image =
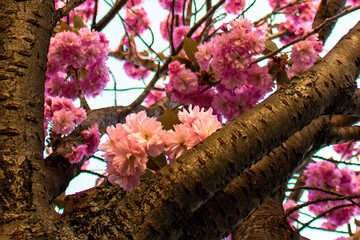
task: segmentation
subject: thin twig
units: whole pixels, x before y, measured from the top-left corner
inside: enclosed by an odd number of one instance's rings
[[[63,17],[68,15],[70,11],[77,7],[86,1],[87,0],[72,0],[63,7],[57,10],[56,11],[54,15],[54,19],[53,19],[55,24]]]
[[[328,18],[321,24],[303,36],[292,41],[286,44],[274,51],[264,56],[259,58],[252,62],[252,64],[255,63],[257,63],[268,58],[270,58],[290,46],[296,43],[306,39],[308,37],[320,31],[324,25],[328,24],[327,23],[332,21],[343,16],[359,9],[360,9],[360,5],[355,7],[347,9],[341,13],[334,16],[330,18]]]

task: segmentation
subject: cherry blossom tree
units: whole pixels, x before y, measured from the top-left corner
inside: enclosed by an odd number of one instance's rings
[[[304,239],[299,232],[306,228],[314,228],[313,221],[323,219],[322,230],[345,233],[340,239],[358,239],[360,233],[350,224],[359,215],[360,174],[352,169],[359,151],[360,128],[355,125],[359,119],[359,93],[356,82],[360,68],[360,24],[354,27],[323,57],[319,57],[337,19],[360,8],[357,0],[290,1],[268,0],[273,11],[253,23],[244,16],[251,4],[243,0],[196,1],[186,0],[159,0],[160,6],[169,12],[159,27],[167,49],[158,50],[142,37],[145,31],[153,33],[150,19],[142,0],[117,0],[104,16],[98,16],[99,0],[25,0],[9,1],[0,2],[0,107],[2,116],[0,120],[0,239],[224,239]],[[88,101],[101,95],[111,83],[110,70],[105,63],[109,57],[120,60],[130,81],[142,81],[146,84],[141,94],[128,106],[110,106],[93,110]],[[93,188],[65,197],[64,193],[71,180],[83,172],[96,175],[100,180]],[[110,49],[107,37],[102,31],[115,18],[120,18],[125,33],[116,49]],[[337,159],[313,156],[319,149],[334,144],[334,150],[342,156]],[[106,162],[105,173],[97,173],[86,168],[89,160]],[[305,211],[311,220],[303,222],[300,217]],[[289,178],[296,182],[293,188],[288,188]],[[338,229],[349,223],[347,233]],[[111,91],[118,91],[115,84]],[[280,22],[274,20],[283,15]]]

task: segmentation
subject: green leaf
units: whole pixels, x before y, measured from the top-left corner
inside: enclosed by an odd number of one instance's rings
[[[78,29],[85,27],[85,26],[81,17],[76,14],[73,18],[72,20],[73,20],[74,27]]]
[[[186,37],[185,36],[184,41],[183,48],[187,56],[191,61],[196,63],[197,62],[195,56],[195,54],[198,50],[197,45],[198,47],[198,43],[194,40],[190,38]]]
[[[68,31],[74,32],[73,28],[66,23],[67,22],[61,21],[60,26],[59,32]]]
[[[276,76],[276,78],[277,84],[282,85],[286,84],[286,83],[290,82],[290,79],[288,77],[286,72],[281,70],[281,71],[278,72]]]
[[[148,157],[147,168],[148,168],[152,170],[157,171],[167,165],[166,157],[163,153],[156,157],[152,157],[150,156]]]
[[[266,40],[265,43],[265,50],[261,53],[264,55],[266,55],[272,52],[277,50],[278,48],[276,44],[275,42],[274,44],[274,42],[270,40]]]
[[[162,123],[164,129],[167,130],[174,129],[173,125],[179,124],[181,123],[178,118],[177,115],[177,109],[172,111],[171,109],[170,111],[169,104],[166,108],[166,109],[162,115],[158,117],[158,119],[157,120]]]

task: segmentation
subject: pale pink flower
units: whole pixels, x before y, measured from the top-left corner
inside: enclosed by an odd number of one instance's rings
[[[119,174],[123,176],[127,175],[134,175],[140,170],[146,170],[147,155],[144,148],[136,142],[129,139],[125,139],[120,142],[115,142],[110,154],[113,155],[112,162],[113,167],[116,169]]]
[[[52,117],[53,123],[52,131],[59,134],[67,134],[71,132],[74,129],[75,125],[75,116],[72,111],[67,111],[64,109],[62,109],[54,112]]]
[[[174,125],[174,131],[172,130],[166,132],[165,137],[165,142],[166,146],[165,150],[170,160],[176,159],[178,157],[196,145],[199,141],[198,136],[195,132],[192,127],[191,127],[187,124],[177,124],[179,125]]]
[[[213,46],[213,42],[207,42],[203,44],[202,44],[197,47],[198,49],[198,50],[195,54],[195,58],[196,58],[200,67],[206,70],[209,70],[209,65],[212,58]]]
[[[206,110],[203,108],[199,109],[201,108],[199,106],[195,106],[189,105],[188,110],[184,108],[183,110],[178,112],[178,117],[181,122],[185,124],[185,123],[190,125],[196,120],[202,120],[210,118],[216,118],[216,116],[211,114],[213,113],[213,108],[209,108],[208,110]]]
[[[141,169],[134,175],[127,175],[123,176],[118,173],[116,169],[112,166],[111,162],[108,162],[107,167],[107,172],[109,173],[109,177],[108,180],[113,183],[115,183],[119,185],[123,188],[130,192],[136,187],[140,185],[140,176],[144,174],[145,172],[145,170]]]
[[[126,117],[126,123],[125,127],[129,133],[132,133],[127,137],[134,138],[138,138],[136,139],[139,143],[143,143],[146,151],[149,155],[154,157],[158,155],[163,152],[165,144],[163,138],[163,132],[161,123],[156,120],[156,118],[148,118],[145,111],[141,111],[136,114],[131,114]]]
[[[217,130],[221,128],[221,123],[220,123],[215,115],[214,114],[211,118],[205,119],[199,119],[194,121],[192,125],[192,126],[194,130],[198,135],[200,141],[202,141],[205,139]]]

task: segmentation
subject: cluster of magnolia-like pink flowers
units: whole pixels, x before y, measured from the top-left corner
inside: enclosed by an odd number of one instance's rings
[[[86,28],[82,28],[77,33],[68,31],[64,31],[57,34],[51,38],[48,56],[47,70],[46,75],[47,77],[45,89],[46,94],[50,96],[65,97],[71,99],[75,99],[80,97],[80,93],[86,96],[96,96],[104,89],[109,79],[108,69],[104,63],[108,58],[109,49],[108,44],[109,43],[104,34]]]
[[[360,194],[359,177],[355,175],[354,171],[349,169],[346,167],[340,169],[335,167],[333,163],[325,161],[321,161],[309,164],[304,172],[307,186],[313,186],[345,195]],[[352,216],[358,214],[360,209],[356,206],[348,206],[329,212],[325,217],[327,221],[321,226],[324,228],[334,230],[338,227],[346,223],[348,223]],[[318,215],[336,206],[352,203],[347,200],[342,200],[340,201],[320,201],[309,206],[310,211]],[[308,200],[312,201],[327,197],[336,197],[336,196],[317,190],[309,190]]]
[[[316,59],[318,55],[323,49],[323,43],[317,39],[318,33],[307,38],[303,41],[297,43],[293,45],[291,54],[291,58],[293,61],[293,63],[291,67],[289,67],[287,73],[289,78],[291,78],[308,69],[316,62]]]
[[[148,160],[148,156],[155,157],[164,152],[168,155],[169,160],[175,159],[191,148],[221,127],[221,125],[216,116],[212,115],[212,110],[205,111],[197,106],[193,108],[190,106],[188,111],[184,110],[178,114],[179,119],[182,123],[174,126],[174,130],[166,131],[162,129],[162,124],[155,119],[147,117],[144,111],[135,114],[131,114],[126,117],[126,123],[106,128],[109,140],[100,146],[100,150],[104,151],[105,160],[107,161],[107,171],[109,175],[109,181],[117,184],[129,191],[140,184],[140,178],[145,172],[147,168],[146,164]]]
[[[66,135],[70,133],[75,127],[75,126],[79,124],[87,118],[86,113],[84,109],[79,107],[75,107],[73,103],[70,99],[64,98],[60,98],[56,97],[54,98],[48,98],[45,100],[44,119],[44,124],[45,130],[49,126],[49,122],[52,122],[51,132],[53,133]]]
[[[76,147],[72,146],[72,152],[70,153],[65,155],[66,158],[68,158],[70,163],[72,164],[76,163],[81,162],[81,161],[85,155],[90,156],[94,154],[97,150],[100,142],[100,133],[97,125],[93,125],[90,129],[83,131],[81,134],[85,142],[85,144],[79,145]]]

